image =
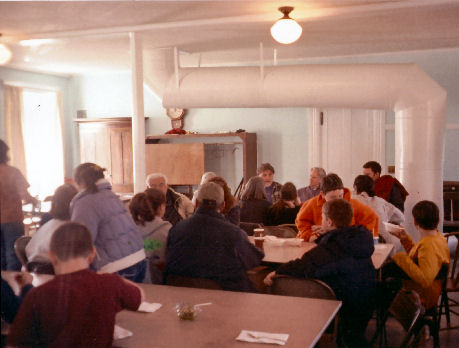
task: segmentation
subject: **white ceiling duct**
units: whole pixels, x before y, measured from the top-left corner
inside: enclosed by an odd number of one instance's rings
[[[411,221],[411,207],[421,199],[433,200],[442,208],[443,151],[445,120],[446,91],[415,64],[382,64],[338,65],[311,65],[266,67],[198,68],[179,69],[179,80],[175,74],[170,75],[163,97],[163,107],[200,108],[210,108],[317,107],[331,107],[392,110],[396,111],[395,130],[395,156],[396,176],[405,186],[410,194],[405,205],[407,220]]]

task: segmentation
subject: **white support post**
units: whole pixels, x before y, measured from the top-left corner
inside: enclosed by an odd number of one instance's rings
[[[134,193],[144,191],[145,187],[146,169],[145,142],[145,130],[144,107],[143,80],[143,53],[141,39],[135,32],[130,32],[130,54],[132,82],[133,109],[132,122],[133,163]]]
[[[263,48],[263,44],[261,41],[259,45],[260,55],[260,83],[263,83],[264,77],[264,63]]]
[[[179,67],[179,60],[177,47],[174,47],[174,67],[176,83],[176,88],[179,89],[180,85]]]

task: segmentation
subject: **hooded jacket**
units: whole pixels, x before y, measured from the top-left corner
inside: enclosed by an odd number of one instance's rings
[[[337,298],[343,301],[343,311],[350,313],[362,306],[373,308],[376,283],[375,272],[371,257],[374,251],[373,236],[364,226],[351,226],[330,231],[318,239],[318,246],[305,253],[301,259],[294,260],[282,265],[277,269],[275,273],[300,277],[320,279],[329,285],[334,291]]]
[[[70,207],[71,219],[72,221],[84,224],[89,230],[93,238],[94,245],[97,253],[91,266],[93,269],[109,273],[114,273],[134,265],[139,262],[145,259],[145,255],[142,238],[139,233],[135,224],[126,208],[118,197],[112,192],[110,183],[104,179],[100,179],[96,184],[98,191],[93,193],[86,190],[79,193],[72,199]]]
[[[308,242],[312,234],[312,225],[322,225],[322,208],[326,201],[322,192],[317,197],[312,198],[303,204],[296,218],[295,223],[298,229],[297,238],[301,238]],[[379,234],[379,220],[378,216],[371,208],[360,202],[354,199],[351,199],[350,189],[344,188],[344,193],[343,198],[352,204],[354,214],[350,225],[363,225],[377,237]]]

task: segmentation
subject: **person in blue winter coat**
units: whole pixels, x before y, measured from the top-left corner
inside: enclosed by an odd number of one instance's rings
[[[104,169],[93,163],[82,163],[75,169],[74,178],[80,191],[73,199],[70,206],[71,220],[85,225],[91,233],[96,250],[96,256],[90,267],[97,271],[105,273],[117,273],[123,277],[136,282],[143,282],[146,270],[146,255],[144,250],[142,237],[139,233],[135,224],[128,211],[121,201],[112,191],[110,183],[104,177]]]
[[[366,347],[367,343],[364,336],[366,328],[375,307],[376,287],[375,270],[371,257],[374,251],[374,245],[372,233],[360,225],[349,226],[353,215],[353,210],[350,203],[342,199],[335,199],[325,203],[322,209],[322,224],[328,231],[319,238],[316,242],[318,246],[305,253],[302,258],[291,261],[280,266],[276,271],[269,274],[264,281],[267,286],[272,285],[274,274],[283,274],[298,277],[321,279],[333,289],[338,300],[342,300],[342,307],[340,313],[344,341],[348,347]]]

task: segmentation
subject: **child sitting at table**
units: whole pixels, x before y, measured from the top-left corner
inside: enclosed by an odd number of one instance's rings
[[[399,238],[406,252],[400,252],[394,255],[393,259],[395,263],[405,274],[397,274],[391,266],[393,264],[388,264],[383,270],[383,277],[387,277],[391,275],[401,278],[405,289],[414,290],[420,295],[422,303],[427,310],[434,308],[441,293],[442,279],[436,279],[443,265],[448,265],[450,262],[450,256],[448,246],[446,240],[443,236],[437,229],[439,221],[439,210],[436,204],[430,201],[425,200],[419,202],[413,207],[412,212],[415,227],[419,231],[421,238],[416,244],[408,233],[403,229],[390,233]]]
[[[322,209],[322,226],[329,231],[317,240],[318,246],[305,253],[302,258],[291,261],[280,266],[276,271],[269,274],[263,282],[268,286],[272,286],[273,278],[276,274],[283,274],[298,277],[314,278],[322,280],[332,288],[336,295],[337,299],[343,302],[340,314],[343,331],[343,337],[347,347],[363,347],[367,345],[364,335],[366,327],[372,315],[374,307],[376,286],[375,271],[371,257],[374,251],[373,237],[370,231],[363,226],[357,225],[350,226],[353,216],[353,209],[351,204],[343,199],[336,199],[325,202]]]
[[[67,223],[58,228],[53,235],[50,244],[50,258],[55,270],[56,275],[54,279],[30,291],[24,300],[10,329],[7,340],[8,346],[95,347],[111,347],[112,343],[116,313],[124,309],[137,310],[144,296],[140,287],[116,274],[98,274],[88,269],[96,253],[90,232],[84,225],[77,223]]]

